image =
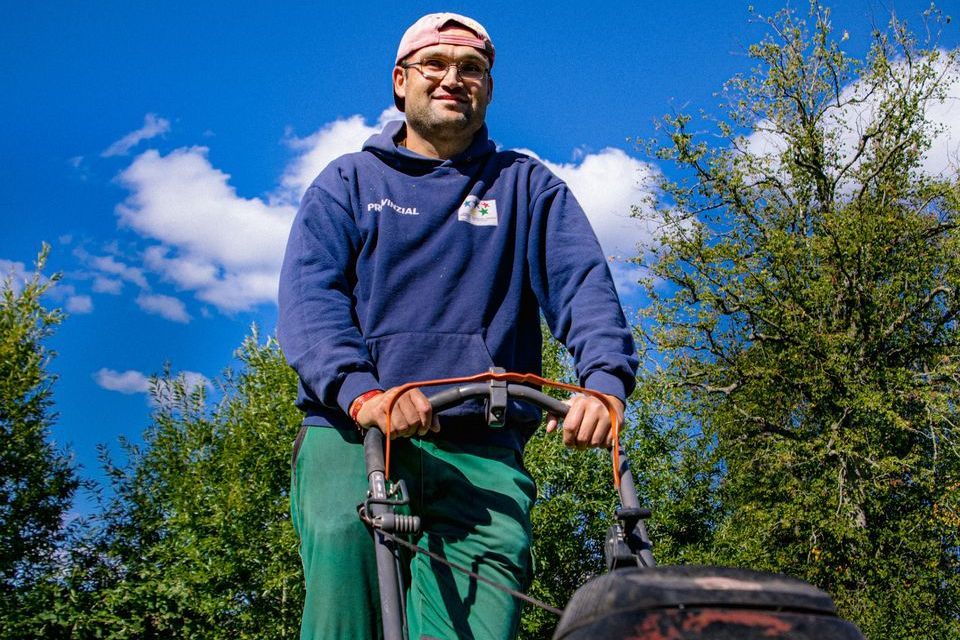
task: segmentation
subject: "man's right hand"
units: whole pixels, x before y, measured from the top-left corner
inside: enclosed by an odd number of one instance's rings
[[[391,413],[391,438],[421,436],[431,432],[438,432],[440,428],[437,417],[433,415],[431,406],[425,395],[418,389],[413,389],[406,392],[395,401]],[[398,388],[394,387],[381,394],[374,396],[364,403],[357,415],[357,421],[364,429],[375,427],[386,433],[386,408],[389,399],[397,394]]]

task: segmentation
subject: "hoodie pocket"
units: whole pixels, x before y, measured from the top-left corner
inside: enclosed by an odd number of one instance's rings
[[[488,371],[494,364],[481,334],[402,332],[368,339],[366,344],[376,364],[379,381],[386,388],[413,381],[467,376]],[[471,401],[446,411],[441,415],[465,415],[477,413],[482,405],[481,401]],[[431,387],[424,392],[428,395],[435,393],[445,387]]]
[[[389,387],[416,380],[469,376],[486,371],[495,364],[480,334],[401,332],[368,339],[367,346],[376,364],[379,379],[382,385]]]

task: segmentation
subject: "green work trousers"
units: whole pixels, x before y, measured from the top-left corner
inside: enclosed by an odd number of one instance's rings
[[[439,439],[395,439],[392,444],[391,477],[404,479],[411,495],[411,511],[421,517],[423,533],[414,542],[487,578],[514,589],[526,590],[532,577],[530,510],[536,496],[535,484],[522,465],[520,454],[509,448],[470,444],[456,444]],[[356,506],[365,498],[368,487],[360,433],[320,427],[306,427],[294,461],[291,484],[291,514],[299,538],[306,585],[306,594],[300,639],[372,640],[381,636],[380,605],[372,534],[357,516]],[[513,597],[418,553],[409,562],[407,613],[410,639],[424,638],[485,640],[515,638],[518,629],[520,605]]]

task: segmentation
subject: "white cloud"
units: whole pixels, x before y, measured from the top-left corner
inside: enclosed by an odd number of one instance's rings
[[[175,392],[174,383],[178,382],[182,384],[184,389],[189,395],[200,389],[211,389],[212,385],[209,379],[201,373],[189,371],[182,371],[172,377],[156,378],[152,380],[153,385],[151,389],[150,399],[150,403],[154,405],[162,404],[174,398]]]
[[[86,182],[89,178],[91,174],[91,169],[90,164],[84,156],[80,155],[81,156],[74,156],[67,161],[73,171],[73,176],[82,182]]]
[[[956,175],[960,161],[960,69],[956,66],[947,70],[942,63],[939,69],[945,73],[945,82],[947,89],[947,96],[942,100],[935,100],[927,105],[926,114],[932,124],[940,130],[933,140],[924,160],[923,169],[929,175],[946,177]]]
[[[171,392],[171,381],[182,381],[187,392],[192,392],[200,387],[207,388],[212,388],[210,380],[201,373],[190,371],[183,371],[170,378],[159,378],[148,376],[137,370],[128,370],[121,372],[107,368],[102,368],[93,374],[95,382],[104,389],[129,395],[138,393],[149,394],[156,389],[157,395],[162,398]],[[156,399],[151,395],[151,401]]]
[[[158,315],[169,320],[182,323],[188,323],[191,319],[182,301],[174,297],[160,294],[150,294],[142,291],[136,300],[137,305],[143,310],[148,313]]]
[[[567,183],[588,217],[604,252],[611,261],[610,265],[621,295],[628,294],[637,288],[639,269],[626,261],[636,256],[653,241],[656,228],[647,214],[641,218],[631,217],[632,207],[641,207],[641,212],[649,214],[648,196],[654,191],[658,169],[654,166],[631,157],[620,149],[606,148],[597,153],[579,155],[579,163],[559,164],[540,159],[550,170]],[[524,148],[521,152],[537,157],[536,153]]]
[[[0,291],[10,287],[15,294],[19,294],[24,284],[29,280],[24,263],[20,262],[16,262],[4,259],[0,259]]]
[[[230,176],[210,164],[206,147],[180,148],[164,156],[152,149],[140,154],[119,177],[119,181],[132,193],[117,209],[121,222],[146,238],[158,241],[144,251],[144,265],[181,289],[194,292],[197,298],[228,312],[246,310],[263,303],[275,303],[281,263],[289,230],[301,193],[329,161],[345,153],[359,150],[369,136],[379,131],[386,122],[401,115],[395,108],[385,110],[376,125],[370,126],[359,116],[336,121],[301,139],[291,138],[286,143],[298,153],[281,178],[278,191],[265,198],[242,198],[229,183]],[[120,275],[119,269],[107,263],[93,265],[104,271]]]
[[[126,394],[143,393],[149,392],[150,388],[150,382],[149,378],[139,371],[131,370],[120,372],[110,369],[102,368],[94,373],[94,379],[99,386],[107,390],[114,391]]]
[[[85,257],[91,267],[107,274],[117,276],[124,280],[132,283],[143,289],[149,288],[142,269],[137,267],[133,267],[118,261],[112,256],[87,256],[85,253],[81,252],[82,257]]]
[[[172,259],[168,257],[171,250],[168,246],[155,245],[147,248],[144,254],[144,264],[153,271],[163,273],[182,287],[189,289],[203,289],[216,280],[219,274],[219,270],[214,262],[189,256]]]
[[[68,312],[76,314],[87,314],[93,312],[93,303],[91,297],[87,295],[74,295],[67,298],[66,304],[66,308]]]
[[[288,233],[296,208],[291,204],[269,204],[258,198],[241,198],[228,183],[230,176],[210,165],[205,147],[180,148],[165,156],[152,149],[142,154],[120,175],[120,180],[132,193],[117,209],[122,222],[143,236],[161,243],[147,249],[145,256],[147,266],[184,289],[195,291],[198,298],[210,302],[227,311],[246,310],[260,303],[275,302],[279,270]]]
[[[299,156],[288,166],[281,180],[281,191],[278,197],[289,202],[298,202],[303,193],[321,171],[331,161],[344,154],[359,151],[366,140],[383,129],[388,121],[403,119],[403,114],[393,106],[382,112],[375,125],[368,125],[362,116],[356,115],[326,124],[313,134],[303,138],[290,138],[286,143],[293,149],[299,152]]]
[[[182,378],[186,385],[187,389],[191,391],[199,387],[211,388],[212,385],[209,379],[201,373],[190,371],[181,371],[177,376],[178,378]]]
[[[946,65],[947,54],[941,50],[939,60],[934,67],[936,74],[942,74],[946,95],[944,99],[931,99],[924,106],[926,119],[935,133],[921,167],[927,175],[945,177],[956,175],[958,155],[960,148],[960,69],[955,65],[951,68]],[[854,82],[843,89],[840,100],[842,104],[854,98],[863,102],[835,109],[829,114],[829,129],[837,135],[842,158],[851,158],[862,135],[876,118],[880,102],[885,96],[876,93],[868,97],[864,96],[867,88],[860,82]],[[896,70],[906,73],[904,62],[894,64]]]
[[[105,150],[101,154],[102,157],[109,157],[121,155],[126,155],[131,149],[144,140],[150,139],[168,132],[170,129],[170,122],[163,118],[159,117],[151,113],[147,113],[144,119],[144,125],[139,129],[129,133],[113,143]],[[83,157],[79,157],[81,163]]]
[[[960,71],[956,66],[949,68],[946,64],[946,52],[941,51],[940,59],[935,66],[936,73],[942,74],[946,95],[944,99],[931,99],[925,106],[925,115],[935,134],[921,166],[922,172],[931,176],[950,177],[956,175],[960,157]],[[842,106],[829,108],[824,117],[826,135],[838,155],[841,167],[851,159],[862,137],[876,117],[878,108],[885,96],[878,92],[868,95],[869,87],[860,81],[855,81],[842,88],[839,101]],[[771,122],[764,120],[757,123],[754,132],[745,139],[746,150],[753,154],[765,158],[764,163],[774,171],[778,169],[780,156],[785,150],[787,145],[783,138],[771,130]],[[895,71],[902,71],[904,62],[894,64]],[[788,183],[786,175],[782,178]]]
[[[198,299],[212,304],[221,309],[231,311],[250,308],[260,303],[276,301],[279,275],[279,263],[285,247],[281,244],[277,249],[279,256],[276,266],[256,267],[226,271],[218,266],[215,262],[187,254],[183,257],[169,258],[170,248],[162,246],[149,247],[145,253],[145,264],[150,268],[164,274],[184,289],[195,290]]]
[[[228,269],[254,266],[272,266],[277,263],[276,246],[283,246],[294,211],[292,206],[271,207],[258,198],[248,199],[240,197],[228,183],[230,176],[213,167],[207,158],[208,149],[204,147],[180,148],[164,157],[153,149],[143,153],[120,175],[120,181],[133,192],[118,208],[121,221],[143,235],[179,248],[190,257],[209,260]]]
[[[214,283],[198,294],[198,298],[223,310],[232,310],[247,309],[264,302],[275,303],[277,298],[279,271],[279,264],[276,270],[247,271],[242,273],[228,274]],[[284,250],[281,246],[281,257]]]
[[[123,282],[120,280],[116,280],[99,275],[94,277],[94,280],[92,286],[92,290],[97,293],[104,293],[114,295],[118,295],[121,293],[123,286]]]

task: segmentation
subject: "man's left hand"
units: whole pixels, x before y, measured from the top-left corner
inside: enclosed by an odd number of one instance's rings
[[[578,395],[564,402],[571,407],[563,421],[563,437],[565,445],[572,448],[583,449],[590,447],[600,448],[612,446],[612,427],[608,409],[598,398],[587,395]],[[624,405],[617,397],[607,395],[617,410],[618,424],[622,425],[624,417]],[[548,412],[547,421],[547,432],[553,432],[558,426],[560,417]]]

